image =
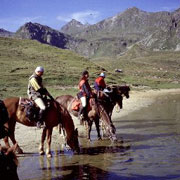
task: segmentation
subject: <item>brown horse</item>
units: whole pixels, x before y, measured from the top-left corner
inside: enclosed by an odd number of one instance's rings
[[[14,152],[16,148],[16,145],[10,148],[2,147],[0,145],[0,175],[1,179],[7,179],[18,180],[19,178],[18,179],[17,169],[18,161],[16,156]]]
[[[49,106],[46,111],[43,119],[45,123],[46,127],[43,129],[40,146],[39,150],[41,155],[44,154],[44,142],[47,135],[47,146],[46,153],[47,157],[51,157],[51,150],[50,148],[52,135],[53,127],[57,126],[60,122],[65,129],[67,134],[67,144],[75,151],[79,152],[78,133],[77,129],[74,128],[74,124],[72,119],[70,115],[67,110],[63,107],[59,105],[60,104],[55,101],[51,101]],[[5,105],[7,108],[9,115],[9,119],[5,126],[10,129],[9,130],[9,136],[13,143],[14,144],[16,144],[15,135],[14,133],[15,129],[16,122],[18,122],[24,125],[29,126],[36,126],[36,123],[32,121],[29,121],[27,117],[25,112],[19,104],[20,98],[16,97],[11,97],[13,98],[8,98],[4,100]],[[4,141],[7,147],[10,147],[8,140],[8,137],[4,137]],[[19,153],[23,153],[22,149],[17,144],[17,150]]]
[[[106,131],[109,136],[110,139],[114,141],[118,138],[116,138],[115,130],[114,126],[112,126],[111,122],[108,115],[107,114],[103,107],[99,104],[98,103],[95,98],[91,98],[90,101],[90,108],[88,111],[88,115],[86,121],[87,119],[87,139],[90,140],[90,134],[93,122],[94,121],[95,123],[98,136],[98,139],[101,139],[100,131],[99,126],[99,119],[102,119],[106,125]],[[70,95],[61,95],[63,96],[56,97],[56,101],[58,102],[66,108],[69,112],[71,114],[76,117],[78,117],[78,112],[71,109],[73,108],[71,108],[73,101],[77,98]]]

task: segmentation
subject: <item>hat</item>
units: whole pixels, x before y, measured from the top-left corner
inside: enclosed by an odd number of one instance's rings
[[[102,72],[99,76],[106,78],[105,77],[105,73]]]
[[[35,72],[42,72],[43,73],[44,72],[44,68],[40,66],[38,66],[37,68],[36,66]]]

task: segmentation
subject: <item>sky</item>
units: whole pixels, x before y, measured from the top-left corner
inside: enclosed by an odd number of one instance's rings
[[[124,11],[128,8],[135,7],[148,12],[169,11],[171,12],[179,8],[180,8],[180,0],[0,0],[0,28],[13,32],[17,31],[19,27],[23,25],[27,22],[34,22],[42,24],[58,30],[64,25],[73,19],[79,21],[84,24],[88,23],[90,24],[94,24],[109,17],[115,16],[115,15]]]

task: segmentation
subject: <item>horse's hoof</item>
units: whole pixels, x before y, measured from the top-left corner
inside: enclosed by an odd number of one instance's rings
[[[52,153],[51,155],[50,153],[46,155],[48,157],[46,158],[51,158],[52,157]]]
[[[98,137],[98,140],[102,140],[102,138],[100,137]]]
[[[39,153],[40,155],[44,155],[45,154],[44,151],[40,151]]]

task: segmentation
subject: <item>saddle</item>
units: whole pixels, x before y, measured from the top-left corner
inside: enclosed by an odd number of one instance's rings
[[[39,112],[40,108],[34,103],[35,102],[27,98],[24,98],[20,97],[19,102],[19,104],[20,110],[25,112],[26,116],[29,121],[37,121],[39,114]],[[47,108],[50,107],[50,101],[46,99],[44,102],[45,102]]]
[[[21,98],[20,96],[19,103],[20,110],[25,112],[26,116],[29,121],[35,121],[37,119],[39,112],[40,108],[35,105],[34,101],[31,100],[26,98]]]
[[[79,111],[81,106],[82,106],[81,100],[77,98],[74,98],[71,104],[71,108],[73,111],[77,111],[78,112]],[[87,106],[87,110],[90,111],[91,109],[92,99],[94,98],[90,98]]]
[[[74,98],[72,102],[71,109],[74,111],[79,111],[81,104],[81,103],[80,99]]]

